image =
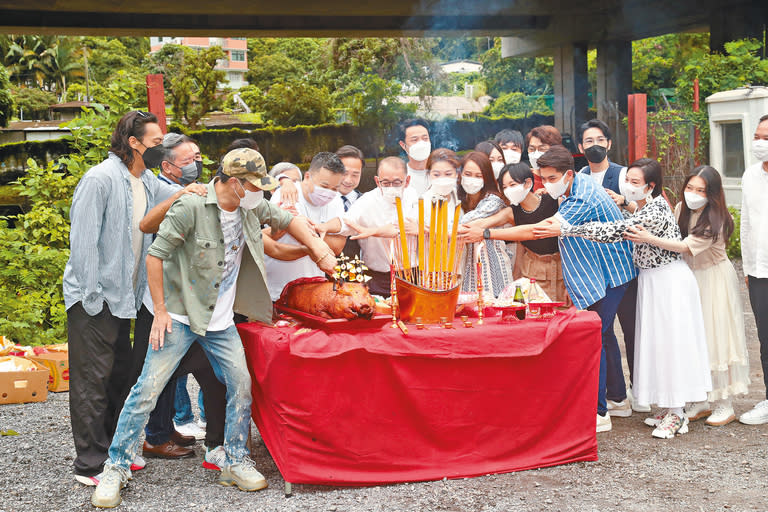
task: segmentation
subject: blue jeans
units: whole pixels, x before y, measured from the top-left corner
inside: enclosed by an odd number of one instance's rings
[[[194,415],[191,408],[191,403],[187,388],[187,375],[177,378],[177,385],[175,394],[174,405],[175,412],[174,421],[177,425],[183,425],[194,421]],[[198,394],[198,404],[200,412],[200,418],[204,423],[206,420],[202,393],[201,389]]]
[[[191,332],[189,326],[173,320],[171,333],[166,333],[164,347],[158,351],[149,349],[141,376],[131,390],[119,418],[118,425],[108,452],[109,458],[107,463],[128,470],[137,451],[140,438],[139,432],[146,424],[150,413],[154,408],[159,395],[192,343],[197,340],[210,360],[214,362],[226,386],[226,408],[224,446],[228,464],[237,463],[247,454],[246,443],[250,421],[251,393],[251,381],[239,335],[234,325],[222,331],[208,331],[203,337]]]
[[[619,286],[606,289],[606,294],[601,300],[589,306],[588,310],[597,312],[600,317],[602,326],[602,345],[599,377],[598,400],[597,413],[604,416],[607,412],[607,401],[606,397],[607,387],[607,382],[611,381],[618,395],[626,396],[626,390],[623,372],[621,366],[621,357],[617,339],[613,330],[614,320],[620,303],[628,285],[628,283]]]

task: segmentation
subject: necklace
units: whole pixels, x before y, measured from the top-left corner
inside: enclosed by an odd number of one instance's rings
[[[537,195],[535,195],[537,202],[536,206],[531,210],[528,210],[522,206],[522,202],[519,207],[526,213],[533,213],[537,210],[541,203],[541,197]]]

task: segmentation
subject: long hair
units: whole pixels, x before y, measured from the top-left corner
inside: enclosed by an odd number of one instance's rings
[[[490,194],[496,195],[506,203],[505,197],[500,193],[498,185],[495,179],[490,161],[488,157],[485,153],[478,151],[472,151],[464,156],[461,162],[461,169],[470,161],[476,164],[481,169],[483,181],[483,186],[479,193],[481,199]],[[459,201],[461,201],[462,208],[466,213],[472,209],[469,204],[470,198],[460,185],[457,189]]]
[[[707,183],[705,191],[708,201],[694,227],[689,231],[691,212],[684,199],[681,203],[681,209],[678,224],[683,238],[689,235],[710,238],[715,242],[722,233],[726,243],[734,231],[734,222],[727,208],[720,174],[716,169],[707,165],[695,167],[682,186],[680,196],[684,197],[685,190],[690,180],[697,175]]]
[[[130,168],[133,163],[135,155],[129,144],[128,140],[132,135],[141,141],[146,132],[146,125],[150,123],[158,123],[157,117],[151,113],[139,111],[133,111],[124,115],[118,122],[111,137],[111,144],[110,151],[120,158],[126,166]]]
[[[478,151],[486,154],[489,158],[494,149],[498,151],[501,156],[504,163],[506,166],[506,161],[504,157],[503,150],[497,142],[490,140],[478,143],[475,147],[473,151]]]

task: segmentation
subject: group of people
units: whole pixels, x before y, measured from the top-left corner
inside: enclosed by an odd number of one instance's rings
[[[688,432],[688,423],[704,417],[710,426],[724,425],[736,419],[731,397],[748,392],[749,367],[738,278],[724,250],[735,226],[726,206],[720,173],[708,165],[695,168],[685,182],[678,205],[671,206],[664,193],[662,168],[657,161],[643,158],[624,167],[608,160],[612,136],[606,123],[592,119],[579,128],[578,147],[589,163],[578,171],[556,128],[540,125],[526,135],[507,129],[461,156],[446,148],[432,148],[428,122],[415,118],[400,125],[399,142],[408,158],[390,157],[379,160],[372,191],[357,191],[367,161],[360,149],[349,145],[315,155],[305,173],[293,163],[279,162],[269,172],[254,140],[239,139],[228,148],[212,181],[198,184],[203,165],[198,145],[182,134],[162,134],[154,114],[137,111],[123,115],[113,134],[109,158],[86,173],[75,191],[71,211],[71,254],[64,277],[70,351],[72,429],[76,448],[75,479],[96,487],[91,500],[96,507],[115,507],[131,474],[146,465],[137,452],[142,427],[146,432],[142,455],[169,458],[191,456],[195,436],[205,436],[204,468],[220,471],[219,482],[251,491],[266,487],[266,481],[247,456],[245,444],[250,422],[250,379],[235,322],[237,316],[270,323],[273,303],[290,280],[333,273],[339,255],[359,256],[370,270],[370,293],[389,297],[391,240],[399,235],[396,203],[399,198],[405,215],[404,227],[411,253],[417,254],[417,203],[441,199],[460,208],[458,233],[463,291],[474,291],[476,254],[481,255],[483,288],[496,298],[519,278],[535,279],[551,299],[598,313],[601,322],[602,342],[597,402],[596,432],[611,430],[611,416],[626,416],[658,406],[663,412],[645,419],[655,437],[667,439]],[[757,126],[752,150],[759,163],[745,170],[741,230],[744,270],[758,327],[764,375],[768,375],[768,233],[764,197],[768,192],[768,115]],[[185,377],[191,372],[200,384],[206,431],[193,430]],[[767,399],[739,417],[744,424],[768,423]],[[613,327],[616,316],[622,328],[630,376],[626,386],[619,346]],[[131,318],[136,322],[131,345]]]

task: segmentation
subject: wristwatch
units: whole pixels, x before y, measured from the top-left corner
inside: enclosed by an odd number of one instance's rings
[[[622,206],[625,207],[629,205],[629,203],[626,198],[625,196]]]
[[[491,238],[490,233],[490,229],[486,228],[483,232],[483,238],[486,240],[490,240]]]

